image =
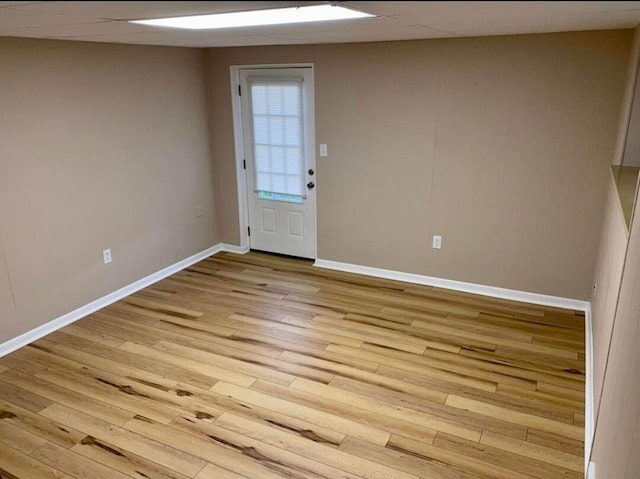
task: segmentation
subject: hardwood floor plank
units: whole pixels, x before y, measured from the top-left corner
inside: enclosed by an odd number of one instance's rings
[[[245,315],[234,314],[229,317],[230,320],[240,322],[236,324],[238,329],[248,329],[253,332],[257,331],[260,332],[262,328],[272,328],[281,331],[295,334],[302,338],[306,337],[322,341],[326,341],[326,344],[341,344],[356,347],[362,345],[364,341],[361,339],[357,339],[339,334],[333,334],[329,332],[317,330],[308,330],[304,327],[300,327],[295,325],[273,321],[267,324],[264,319],[250,317]],[[252,328],[243,325],[244,322],[257,327]]]
[[[213,327],[207,322],[202,320],[202,316],[196,320],[196,318],[186,318],[180,315],[174,315],[159,313],[154,310],[145,308],[134,304],[126,303],[118,303],[118,308],[128,312],[137,317],[141,316],[150,319],[158,321],[164,321],[182,325],[221,336],[228,336],[233,333],[233,328]]]
[[[584,462],[582,456],[573,455],[554,449],[527,442],[505,437],[489,431],[484,431],[480,442],[487,445],[527,457],[540,460],[547,463],[552,464],[583,474]]]
[[[515,387],[500,384],[498,387],[498,392],[504,395],[510,396],[516,399],[522,399],[527,400],[529,399],[557,407],[564,408],[568,411],[580,411],[584,410],[584,398],[577,400],[569,399],[557,396],[553,394],[537,391],[525,390]]]
[[[70,450],[103,465],[137,479],[186,479],[189,477],[137,455],[126,449],[117,447],[105,441],[97,439],[89,435],[87,435],[77,444]]]
[[[131,368],[94,356],[56,344],[48,350],[56,352],[59,356],[53,356],[48,352],[35,350],[30,351],[34,358],[48,363],[50,367],[37,376],[60,384],[105,402],[110,402],[135,414],[141,414],[167,424],[180,412],[194,412],[194,407],[188,397],[192,394],[173,381],[167,381],[162,377]],[[197,407],[198,412],[219,416],[222,411],[211,408],[200,403]],[[83,360],[84,364],[66,359],[69,355],[78,360]],[[120,375],[113,374],[109,371],[117,371]],[[144,376],[146,380],[136,376]]]
[[[223,468],[210,463],[194,478],[197,479],[251,479],[246,476],[241,475]]]
[[[193,385],[207,389],[217,382],[217,379],[173,365],[155,361],[136,354],[129,353],[123,350],[104,347],[96,343],[79,338],[69,341],[67,337],[61,337],[54,333],[50,336],[56,342],[91,355],[95,355],[110,361],[134,368],[137,370],[148,372],[161,377],[170,378],[174,381]]]
[[[126,425],[128,429],[165,444],[179,449],[228,470],[245,476],[275,479],[284,477],[299,478],[333,478],[356,479],[353,475],[341,472],[316,462],[308,460],[284,450],[223,429],[209,423],[200,422],[200,427],[205,429],[205,433],[198,432],[201,430],[190,428],[188,433],[176,427],[168,429],[159,424],[137,416]],[[184,428],[194,424],[197,420],[190,422],[178,417],[176,426],[182,424]]]
[[[320,292],[320,287],[297,283],[293,281],[283,281],[273,274],[256,271],[237,273],[220,270],[216,271],[216,276],[247,282],[254,284],[265,284],[266,286],[279,287],[286,291],[296,291],[308,293]]]
[[[444,449],[434,445],[430,445],[404,437],[393,435],[387,445],[387,449],[420,458],[424,460],[441,463],[455,470],[461,470],[478,476],[483,479],[531,479],[532,476],[515,470],[506,468],[494,462],[490,463],[461,451]],[[469,441],[465,442],[472,444],[478,444],[477,442]],[[464,440],[460,438],[455,438],[459,440]]]
[[[26,374],[34,374],[46,368],[46,366],[25,359],[21,356],[22,348],[0,358],[0,373],[10,369],[22,372]]]
[[[303,364],[324,370],[333,372],[337,375],[349,378],[357,379],[364,382],[385,387],[391,389],[406,392],[433,401],[443,403],[446,398],[447,394],[443,392],[415,385],[397,380],[391,377],[359,370],[341,362],[328,360],[319,355],[310,355],[293,353],[286,351],[280,357],[281,359],[299,364]]]
[[[351,420],[353,422],[373,428],[379,431],[386,431],[380,439],[374,436],[362,437],[361,439],[381,445],[385,443],[390,434],[396,433],[425,442],[432,442],[437,432],[420,424],[412,423],[373,412],[344,403],[337,402],[298,390],[260,381],[257,381],[251,389],[268,395],[286,399],[297,404],[301,405],[339,417]],[[349,434],[349,429],[344,429],[345,434]],[[355,434],[350,434],[353,438]]]
[[[460,397],[450,394],[445,403],[447,405],[475,412],[481,414],[496,418],[500,418],[504,420],[525,426],[539,429],[546,432],[553,432],[568,438],[580,440],[583,438],[584,432],[582,428],[536,416],[522,413],[498,406],[496,406],[479,401]]]
[[[89,370],[87,374],[77,374],[69,371],[65,372],[51,368],[40,373],[36,377],[56,384],[94,399],[130,412],[134,415],[139,414],[145,415],[158,421],[167,424],[177,415],[176,411],[157,401],[151,396],[142,391],[142,385],[133,387],[117,377]]]
[[[55,421],[69,425],[75,429],[83,432],[87,435],[129,451],[146,459],[178,472],[189,477],[193,477],[204,467],[206,463],[194,456],[180,450],[150,439],[125,429],[111,425],[105,421],[58,404],[54,404],[44,410],[40,414]]]
[[[460,351],[460,347],[455,345],[430,339],[428,335],[424,334],[409,325],[415,320],[412,318],[390,318],[384,314],[380,314],[375,316],[371,315],[360,315],[352,313],[348,313],[344,319],[360,324],[377,326],[381,328],[390,329],[398,332],[402,331],[419,338],[426,344],[427,348],[435,349],[457,353]],[[446,318],[437,318],[441,320],[446,321]]]
[[[134,367],[96,355],[61,344],[57,344],[50,349],[59,357],[73,361],[85,367],[89,366],[98,370],[107,371],[111,373],[135,382],[142,384],[150,385],[161,390],[169,390],[177,386],[178,381],[175,379]]]
[[[331,400],[343,403],[407,422],[420,424],[424,426],[438,431],[442,431],[468,439],[479,441],[482,429],[476,428],[431,414],[426,413],[395,404],[386,403],[378,399],[354,393],[341,389],[313,382],[299,377],[289,387]]]
[[[110,336],[114,338],[118,341],[118,345],[107,345],[116,348],[129,341],[144,345],[151,346],[158,342],[158,338],[140,332],[132,328],[125,328],[115,324],[112,320],[107,321],[101,318],[87,318],[81,322],[84,329],[93,333],[98,336]],[[86,336],[80,336],[97,342],[101,342]],[[67,333],[66,327],[63,332]]]
[[[230,358],[226,356],[183,346],[162,340],[154,346],[157,349],[177,356],[189,358],[204,364],[216,365],[223,368],[244,373],[254,378],[258,378],[272,382],[277,384],[288,385],[295,379],[294,375],[286,373],[257,364],[255,360],[247,362],[240,359]],[[272,364],[278,364],[278,361],[273,361]]]
[[[117,325],[125,329],[132,329],[140,333],[157,338],[156,342],[160,340],[165,340],[188,346],[191,344],[200,346],[207,345],[214,350],[222,352],[226,351],[245,352],[255,355],[267,356],[275,359],[282,351],[281,349],[259,345],[252,342],[246,342],[232,336],[224,336],[213,334],[213,333],[170,323],[160,320],[150,325],[140,324],[136,321],[132,319],[126,319],[110,316],[109,323]]]
[[[304,327],[336,333],[364,340],[369,343],[377,344],[388,347],[418,354],[422,354],[430,344],[428,342],[420,338],[375,326],[367,325],[343,319],[329,318],[321,316],[316,316],[309,324],[305,324]],[[287,318],[283,322],[301,325],[300,321],[294,321]]]
[[[578,473],[545,462],[509,452],[503,449],[493,447],[482,443],[473,442],[442,433],[438,433],[433,445],[455,454],[461,454],[498,467],[516,474],[530,476],[540,479],[582,479]]]
[[[247,437],[275,446],[283,448],[293,453],[316,461],[366,479],[388,478],[399,479],[415,479],[415,475],[403,474],[400,470],[344,453],[340,450],[327,450],[326,446],[313,442],[311,443],[297,436],[267,427],[228,413],[224,413],[215,421],[216,425]]]
[[[339,415],[334,415],[303,405],[249,389],[243,388],[227,383],[220,382],[210,389],[219,394],[225,395],[241,401],[245,401],[258,406],[276,411],[287,411],[287,414],[302,420],[308,422],[349,435],[384,445],[390,436],[387,432],[361,424],[353,420],[343,418]]]
[[[36,478],[41,479],[62,479],[65,475],[64,473],[40,462],[12,448],[6,446],[0,448],[0,477],[10,479]]]
[[[0,442],[4,445],[27,454],[30,454],[41,446],[48,442],[43,438],[29,432],[6,421],[0,421]]]
[[[274,375],[275,379],[270,381],[287,385],[296,376],[305,377],[327,383],[335,376],[328,372],[288,362],[275,358],[237,349],[222,347],[216,344],[209,344],[202,342],[175,340],[170,343],[213,354],[217,357],[239,361],[246,367],[247,363],[258,368],[256,376],[261,378],[265,374]],[[305,346],[298,346],[311,354],[321,356],[330,354],[321,349],[310,348]],[[363,369],[375,371],[378,366],[372,363],[357,362],[357,366]],[[278,356],[284,351],[278,350]]]
[[[52,404],[53,401],[44,397],[9,383],[2,383],[0,387],[0,399],[4,399],[6,401],[20,406],[32,412],[38,412]]]
[[[384,388],[341,377],[337,377],[328,385],[336,388],[376,399],[392,405],[404,407],[436,416],[443,419],[464,424],[471,427],[490,430],[511,437],[526,439],[528,428],[496,419],[490,418],[456,408],[450,408],[442,404],[415,397],[409,394],[386,390]]]
[[[343,452],[367,459],[378,463],[391,465],[408,473],[414,474],[426,479],[478,479],[495,478],[491,476],[482,476],[476,475],[440,460],[435,460],[427,455],[392,447],[383,447],[348,437],[340,447]]]
[[[229,382],[240,386],[249,387],[257,378],[242,373],[210,364],[204,364],[200,362],[189,358],[168,353],[160,350],[128,342],[117,348],[123,351],[139,355],[154,361],[175,366],[220,380]]]
[[[556,434],[537,430],[529,427],[528,430],[526,441],[534,444],[570,454],[575,456],[584,457],[584,444],[582,441],[569,439]]]
[[[126,304],[138,306],[138,307],[161,313],[188,319],[196,319],[200,317],[204,314],[203,312],[176,306],[161,300],[153,301],[142,299],[133,295],[124,299],[123,302]]]
[[[526,389],[528,384],[541,381],[568,387],[579,388],[584,388],[584,377],[576,371],[562,367],[544,367],[539,363],[534,362],[532,355],[527,354],[525,359],[499,357],[499,347],[496,352],[490,353],[464,351],[460,354],[454,355],[428,349],[423,355],[437,364],[441,364],[445,367],[466,368],[473,370],[478,370],[500,375],[497,379],[499,384],[510,385]],[[511,382],[508,377],[516,378]]]
[[[219,408],[220,412],[225,411],[247,418],[255,422],[263,423],[272,427],[305,437],[313,438],[313,440],[334,447],[339,446],[345,435],[336,431],[294,417],[288,414],[270,410],[230,396],[218,394],[214,392],[199,390],[189,386],[185,386],[192,394],[189,398],[194,406],[195,414],[185,410],[183,411],[198,419],[214,421],[220,414],[208,416],[197,410],[203,407],[212,407]]]
[[[266,331],[259,334],[240,330],[232,334],[232,338],[241,338],[242,340],[271,345],[280,348],[279,356],[285,351],[298,353],[316,357],[344,364],[360,369],[371,372],[375,372],[380,364],[369,361],[361,360],[353,357],[331,352],[324,349],[330,344],[326,342],[318,342],[312,345],[307,339],[302,342],[298,341],[296,337],[291,337],[284,339],[279,335],[274,335],[272,331]]]
[[[490,313],[481,312],[477,318],[486,324],[490,324],[499,327],[514,327],[521,331],[529,333],[538,336],[563,338],[584,341],[584,332],[583,328],[570,328],[570,321],[566,321],[559,325],[553,325],[545,321],[544,315],[530,319],[524,319],[518,318],[513,315],[503,316]]]
[[[538,353],[560,358],[577,359],[577,353],[573,351],[568,351],[563,349],[546,346],[525,341],[520,341],[504,338],[497,335],[482,334],[469,331],[463,331],[433,323],[419,320],[417,320],[411,325],[417,328],[449,335],[463,335],[465,340],[472,339],[498,345],[512,348],[532,353]]]
[[[62,387],[43,379],[9,370],[0,375],[0,385],[5,382],[28,390],[36,394],[47,397],[56,403],[87,412],[116,425],[122,425],[135,415],[135,414],[126,410]]]
[[[72,428],[65,424],[61,424],[33,413],[16,405],[0,400],[0,420],[20,428],[53,443],[69,448],[81,441],[84,436],[83,433]]]
[[[451,371],[448,365],[443,369],[432,366],[432,362],[421,355],[412,354],[402,351],[392,350],[366,345],[362,348],[351,348],[335,345],[331,345],[326,348],[330,351],[347,355],[351,355],[371,361],[376,361],[382,366],[377,371],[387,370],[387,367],[415,373],[426,377],[449,382],[492,392],[497,391],[497,377],[488,373],[479,379],[479,374],[470,373],[466,370],[458,371]],[[519,380],[517,384],[523,384]]]
[[[61,331],[67,334],[69,334],[93,341],[110,347],[117,347],[124,343],[126,340],[130,340],[130,337],[124,338],[120,338],[89,327],[88,326],[96,323],[91,323],[87,321],[83,321],[80,323],[72,324],[64,327]]]
[[[285,351],[280,357],[280,359],[310,366],[333,372],[337,375],[349,378],[357,379],[368,383],[406,392],[437,402],[444,402],[446,397],[446,393],[400,381],[388,376],[359,370],[348,365],[326,360],[318,357],[313,357]]]
[[[47,443],[31,454],[31,457],[36,460],[47,465],[77,478],[106,479],[129,479],[129,476],[84,457],[72,451],[50,443]]]
[[[582,389],[579,385],[570,385],[571,387],[566,387],[569,385],[560,386],[543,382],[538,382],[536,390],[540,392],[547,393],[560,397],[574,400],[575,401],[584,401],[584,395]]]

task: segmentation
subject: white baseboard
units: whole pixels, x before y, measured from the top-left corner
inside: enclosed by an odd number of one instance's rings
[[[586,479],[596,479],[596,470],[595,463],[591,462],[589,464],[588,462],[588,467],[586,470]]]
[[[249,253],[250,249],[248,245],[243,246],[239,246],[227,244],[225,243],[221,243],[220,245],[222,249],[220,250],[237,254],[244,254]]]
[[[593,340],[592,317],[591,307],[590,304],[585,314],[585,404],[585,471],[587,471],[587,479],[595,479],[595,472],[589,472],[596,469],[594,464],[589,462],[591,457],[595,428],[595,406],[593,366]]]
[[[241,247],[220,243],[203,251],[191,256],[119,289],[77,309],[55,319],[45,324],[20,335],[10,340],[0,344],[0,357],[10,353],[15,350],[41,338],[92,313],[128,296],[157,282],[206,258],[222,251],[243,254],[249,250]]]
[[[411,283],[431,286],[492,297],[541,305],[575,310],[588,311],[590,303],[585,301],[527,292],[477,284],[445,279],[434,277],[383,269],[325,260],[317,259],[313,265],[322,268],[365,275]]]

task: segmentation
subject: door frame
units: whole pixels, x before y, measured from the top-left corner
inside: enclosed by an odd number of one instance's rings
[[[244,147],[241,97],[238,93],[240,82],[240,69],[258,69],[311,68],[314,75],[314,63],[286,63],[281,64],[234,65],[230,66],[230,78],[233,124],[235,155],[235,162],[237,189],[239,228],[240,238],[240,252],[245,253],[249,251],[251,246],[248,233],[249,221],[249,203],[247,187],[246,170],[242,167],[245,158]],[[315,153],[315,91],[312,91],[313,99],[310,103],[313,109],[310,113],[310,119],[314,142],[314,155]],[[317,195],[316,198],[315,227],[316,234],[314,239],[316,255],[317,257]]]

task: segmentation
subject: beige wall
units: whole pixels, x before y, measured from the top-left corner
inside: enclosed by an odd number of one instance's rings
[[[208,69],[211,93],[211,133],[217,191],[219,230],[223,242],[238,244],[239,238],[229,77],[229,65],[311,62],[315,65],[317,143],[328,143],[329,158],[317,158],[318,254],[320,258],[579,299],[589,298],[607,189],[607,169],[614,155],[627,58],[632,36],[630,30],[361,44],[208,49]],[[431,234],[443,234],[443,250],[430,249]]]
[[[217,243],[214,197],[207,124],[207,104],[202,50],[0,38],[0,247],[0,343]],[[111,247],[114,263],[103,266],[101,251]],[[196,219],[194,211],[197,204],[203,207],[204,215]],[[15,296],[16,310],[12,306],[10,285]]]
[[[640,469],[640,450],[638,446],[640,437],[640,391],[637,380],[637,372],[640,366],[638,316],[640,306],[637,292],[640,286],[640,230],[639,212],[635,211],[629,235],[625,226],[618,195],[612,180],[604,218],[595,277],[598,287],[592,301],[594,387],[596,423],[591,459],[596,465],[597,478],[635,479]],[[636,31],[628,62],[626,88],[621,114],[617,149],[613,164],[632,164],[636,161],[628,152],[635,151],[640,143],[639,100],[637,71],[640,52],[640,27]]]
[[[618,299],[627,245],[627,230],[613,177],[611,175],[605,212],[605,218],[603,224],[594,282],[597,286],[592,302],[593,367],[594,411],[598,410],[613,325]]]
[[[618,133],[617,137],[616,152],[613,164],[623,164],[621,163],[633,164],[634,162],[631,152],[640,150],[640,97],[634,98],[636,89],[640,90],[638,83],[640,79],[637,74],[640,60],[640,26],[633,31],[633,40],[627,61],[627,68],[623,103],[620,113]],[[627,156],[627,162],[623,161],[625,153]],[[629,145],[627,145],[627,139],[629,139]]]
[[[11,286],[9,279],[6,263],[3,254],[2,241],[0,236],[0,318],[1,332],[0,337],[7,339],[15,336],[22,332],[20,325],[17,319],[13,297]]]
[[[609,359],[607,365],[599,414],[597,419],[594,442],[591,459],[596,465],[597,478],[636,479],[640,470],[640,382],[637,377],[640,370],[640,276],[640,209],[636,208],[629,238],[629,243],[613,330]]]

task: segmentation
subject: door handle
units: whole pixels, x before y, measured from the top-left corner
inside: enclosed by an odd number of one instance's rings
[[[306,183],[308,184],[306,185],[309,190],[313,189],[315,186],[316,185],[312,182],[308,182],[310,183]]]

